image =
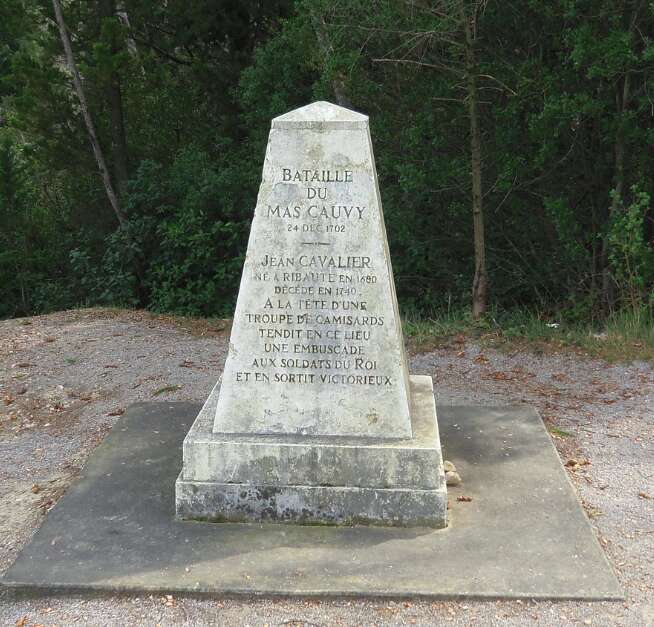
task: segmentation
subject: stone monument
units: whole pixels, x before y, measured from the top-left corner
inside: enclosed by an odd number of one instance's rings
[[[326,102],[317,102],[273,119],[252,226],[224,372],[183,442],[183,468],[176,483],[176,509],[178,518],[215,521],[266,521],[326,524],[424,525],[438,528],[446,526],[447,496],[431,377],[408,374],[367,116]]]

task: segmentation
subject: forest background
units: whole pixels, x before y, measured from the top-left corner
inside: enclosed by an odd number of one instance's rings
[[[234,308],[271,117],[318,99],[333,101],[369,114],[398,295],[403,311],[411,320],[473,312],[475,318],[499,320],[519,311],[544,323],[603,327],[619,318],[652,336],[654,299],[654,2],[645,0],[183,0],[2,0],[0,7],[0,319],[88,305],[136,307],[191,316],[230,316]],[[81,102],[61,36],[64,22],[85,103]],[[108,172],[103,181],[84,113],[92,123]]]

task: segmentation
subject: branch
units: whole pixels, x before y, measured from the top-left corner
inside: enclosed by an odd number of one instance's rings
[[[410,64],[415,65],[422,66],[434,69],[438,69],[450,72],[458,76],[460,72],[453,68],[443,64],[428,63],[414,60],[404,59],[394,59],[376,58],[371,61],[378,63],[387,63]]]
[[[513,95],[517,96],[518,94],[504,83],[498,79],[490,75],[484,74],[477,75],[481,78],[486,78],[495,81],[507,90]]]
[[[194,63],[186,59],[181,58],[159,47],[150,41],[146,40],[139,36],[135,35],[134,34],[133,38],[136,42],[149,47],[161,56],[169,60],[182,65],[190,66]]]
[[[550,170],[518,186],[517,189],[525,189],[537,182],[547,177],[555,171],[560,165],[566,161],[571,154],[578,138],[578,134],[575,134],[573,141],[568,150],[563,156],[563,157],[554,164]]]
[[[432,97],[432,100],[438,101],[451,102],[455,102],[459,104],[464,104],[466,100],[453,98],[439,97]]]

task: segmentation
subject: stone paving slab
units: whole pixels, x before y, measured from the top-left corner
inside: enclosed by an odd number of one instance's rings
[[[445,530],[359,527],[305,527],[289,525],[180,522],[174,519],[174,482],[180,470],[182,441],[201,406],[188,403],[144,403],[131,406],[91,457],[77,482],[67,491],[4,577],[5,586],[33,593],[72,591],[208,593],[212,594],[466,598],[508,598],[618,600],[624,597],[538,414],[528,407],[438,407],[438,416],[445,458],[455,463],[464,481],[463,487],[450,489],[450,526]],[[472,497],[470,503],[455,500],[461,494]]]

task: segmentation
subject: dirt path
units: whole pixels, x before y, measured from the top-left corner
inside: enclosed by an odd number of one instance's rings
[[[649,364],[611,365],[570,353],[539,355],[524,350],[514,353],[485,350],[461,337],[437,350],[411,357],[411,373],[433,375],[439,404],[497,404],[526,403],[536,406],[546,421],[592,523],[627,593],[627,603],[440,602],[237,600],[207,600],[126,596],[115,598],[56,597],[16,601],[0,590],[0,625],[125,624],[424,624],[445,622],[455,625],[654,625],[654,411],[654,370]],[[106,310],[84,310],[0,322],[0,575],[7,569],[94,449],[129,404],[149,400],[181,400],[204,401],[220,373],[226,355],[228,326],[225,322],[187,321],[143,313]]]

